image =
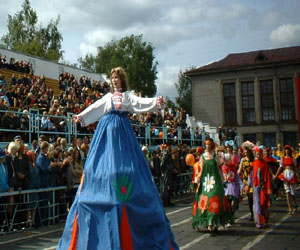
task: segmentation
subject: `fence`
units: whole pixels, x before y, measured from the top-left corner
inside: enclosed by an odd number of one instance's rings
[[[39,225],[46,226],[50,224],[54,224],[65,220],[69,209],[74,199],[78,186],[77,184],[73,189],[69,189],[65,186],[39,189],[26,190],[10,192],[0,193],[0,233],[3,234],[21,230],[30,230],[34,224]],[[174,195],[181,195],[191,192],[191,187],[192,173],[184,173],[176,175],[174,186]],[[154,181],[161,197],[166,187],[166,179],[163,177],[155,177]],[[14,200],[14,202],[8,202],[8,200]]]
[[[67,138],[68,142],[71,143],[71,136],[80,137],[93,135],[93,133],[87,133],[80,131],[78,124],[71,123],[71,114],[67,116],[62,116],[44,115],[39,113],[39,110],[30,108],[28,113],[24,113],[19,111],[12,111],[0,110],[0,120],[3,123],[0,127],[0,133],[3,135],[0,141],[5,142],[10,140],[5,136],[7,132],[15,134],[17,133],[23,135],[30,144],[33,138],[38,138],[42,134],[48,135],[50,137],[56,138],[57,136],[61,136]],[[140,144],[148,144],[150,148],[153,146],[168,142],[172,142],[176,144],[180,144],[185,143],[191,146],[201,146],[205,138],[205,131],[203,131],[197,137],[193,128],[183,129],[180,127],[173,129],[168,126],[157,127],[149,124],[145,126],[138,124],[131,124]],[[20,128],[12,127],[12,119],[10,118],[20,119]],[[54,118],[58,126],[51,128],[51,122]],[[44,126],[48,123],[48,127]]]

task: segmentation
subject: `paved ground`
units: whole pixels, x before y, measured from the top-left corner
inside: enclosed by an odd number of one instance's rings
[[[165,208],[168,217],[172,226],[175,238],[181,250],[186,249],[191,250],[208,249],[213,250],[226,249],[264,249],[281,250],[286,249],[290,250],[295,249],[300,249],[300,210],[293,215],[288,215],[285,197],[279,198],[273,205],[271,209],[271,217],[269,227],[261,230],[256,229],[254,223],[249,220],[250,216],[246,199],[241,205],[236,215],[237,219],[235,224],[231,227],[221,228],[218,233],[210,234],[205,231],[199,232],[194,231],[191,226],[192,200],[191,196],[177,198],[175,206]],[[56,249],[57,244],[61,236],[64,224],[63,223],[26,232],[13,233],[0,236],[0,249],[13,250],[37,249],[44,250],[51,250]],[[300,190],[298,190],[297,197],[300,205]]]

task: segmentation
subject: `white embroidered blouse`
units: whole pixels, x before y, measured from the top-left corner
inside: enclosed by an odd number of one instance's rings
[[[121,93],[123,98],[118,97],[117,100],[111,92],[107,94],[88,107],[77,116],[82,126],[87,126],[99,120],[105,114],[112,110],[112,99],[116,110],[122,111],[126,111],[132,113],[150,112],[154,112],[158,110],[159,106],[157,101],[158,97],[152,98],[144,98],[136,96],[132,91],[128,91]],[[121,105],[119,104],[121,100]]]

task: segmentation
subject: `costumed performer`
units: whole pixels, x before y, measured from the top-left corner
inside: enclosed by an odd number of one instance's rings
[[[232,215],[234,215],[235,211],[238,210],[239,206],[240,198],[243,187],[244,186],[242,181],[240,177],[237,173],[238,169],[238,165],[233,163],[232,159],[232,155],[228,153],[224,153],[224,162],[222,166],[222,171],[224,182],[224,189],[225,195],[227,198],[231,207]]]
[[[272,194],[272,189],[271,178],[268,164],[263,157],[263,153],[261,148],[256,148],[255,153],[256,159],[253,161],[248,182],[248,188],[253,186],[253,206],[255,222],[258,229],[262,228],[268,224],[269,216],[269,195]]]
[[[284,148],[284,155],[280,161],[280,166],[277,171],[276,175],[273,177],[275,178],[277,177],[284,182],[284,188],[286,193],[288,208],[288,214],[292,214],[296,211],[298,207],[296,199],[295,192],[297,186],[298,180],[298,175],[296,166],[297,164],[293,157],[292,156],[292,150],[291,146],[287,145]],[[294,208],[292,210],[291,201],[292,200],[294,204]],[[283,171],[282,173],[280,172]]]
[[[254,155],[252,149],[252,145],[249,143],[243,143],[242,147],[243,149],[244,156],[241,160],[240,165],[238,171],[238,173],[241,177],[243,181],[244,186],[243,193],[247,195],[249,208],[251,214],[250,221],[254,221],[253,204],[253,188],[251,187],[247,188],[248,184],[248,179],[250,175],[250,169],[254,160]]]
[[[63,235],[59,243],[58,250],[84,249],[99,250],[119,249],[124,250],[152,249],[175,250],[179,249],[175,241],[159,195],[146,160],[142,152],[127,116],[127,112],[154,112],[163,105],[163,98],[144,98],[138,97],[128,90],[125,70],[118,67],[111,70],[112,92],[107,94],[72,119],[75,123],[80,122],[82,126],[86,126],[97,121],[101,118],[97,126],[86,161],[81,181],[75,199],[68,215]]]
[[[217,230],[220,225],[224,226],[229,223],[233,223],[233,218],[228,200],[224,193],[223,181],[221,172],[219,168],[220,164],[220,160],[218,156],[214,152],[215,145],[212,139],[210,138],[204,142],[205,148],[205,153],[201,155],[200,162],[200,172],[197,179],[197,182],[199,186],[196,192],[193,210],[193,228],[199,229],[203,226],[207,227],[208,231],[212,231]]]

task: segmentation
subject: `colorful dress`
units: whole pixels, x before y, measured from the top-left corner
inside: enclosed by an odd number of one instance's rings
[[[153,249],[175,250],[179,249],[174,241],[169,222],[165,214],[163,206],[148,166],[129,121],[126,111],[137,112],[156,111],[156,98],[140,98],[129,92],[118,93],[118,98],[116,103],[113,94],[109,93],[82,112],[79,117],[82,124],[87,125],[98,120],[102,117],[97,126],[86,161],[82,178],[74,201],[69,213],[62,238],[59,243],[58,250],[85,249],[98,250],[120,249],[124,250]]]
[[[248,160],[246,157],[243,157],[240,164],[241,172],[241,176],[243,181],[244,187],[248,186],[248,180],[250,175],[250,171],[253,161]],[[251,186],[248,193],[247,193],[249,209],[251,214],[251,219],[252,221],[254,217],[253,216],[253,189]]]
[[[253,187],[253,202],[254,216],[257,228],[261,228],[268,223],[269,215],[269,194],[272,194],[272,187],[270,174],[269,169],[267,162],[263,159],[256,159],[252,164],[251,174],[250,175],[248,184]]]
[[[239,175],[237,174],[237,170],[238,170],[237,166],[232,163],[226,164],[224,163],[222,166],[222,172],[225,186],[224,189],[225,195],[228,199],[231,206],[232,214],[239,208],[239,204],[241,192],[244,185]]]
[[[200,179],[200,187],[196,193],[194,202],[193,215],[193,227],[210,226],[210,225],[218,227],[218,226],[223,225],[223,226],[228,223],[233,223],[233,217],[231,214],[231,210],[230,205],[227,198],[224,194],[224,190],[222,178],[216,159],[216,156],[210,159],[205,159],[204,155],[201,155],[202,159],[204,163],[202,173]]]
[[[297,166],[296,160],[293,159],[293,157],[283,157],[280,162],[280,168],[284,169],[282,170],[284,171],[280,174],[278,176],[279,179],[284,182],[284,188],[286,193],[291,193],[291,195],[295,195],[295,191],[297,186],[298,180],[298,174],[296,170],[296,164]]]

